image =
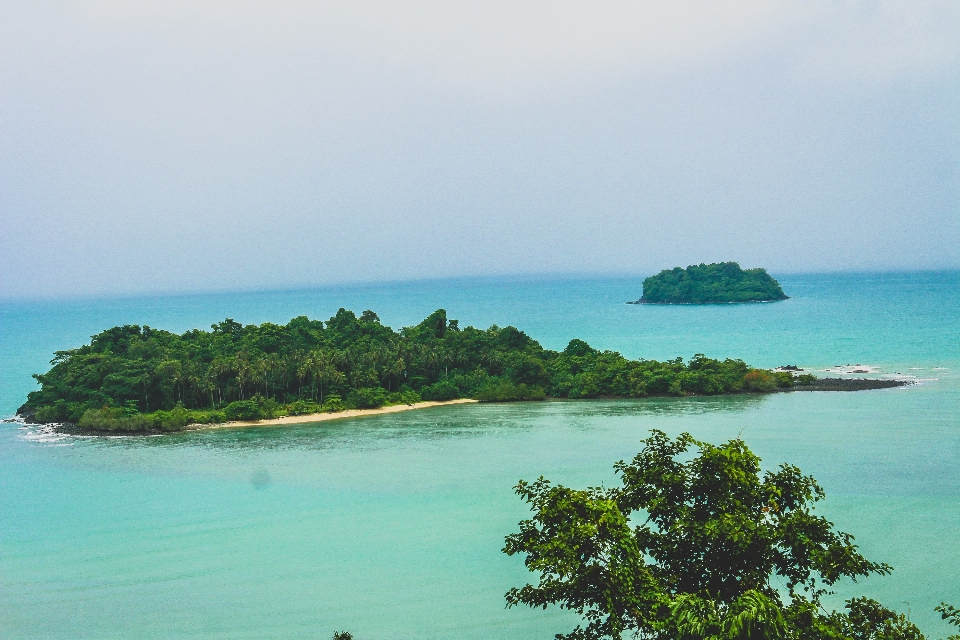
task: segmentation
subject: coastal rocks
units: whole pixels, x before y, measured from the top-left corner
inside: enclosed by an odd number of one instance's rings
[[[880,367],[861,363],[852,364],[848,364],[842,365],[837,365],[825,369],[824,372],[843,375],[866,374],[877,374],[881,371]]]
[[[24,404],[18,408],[16,414],[16,420],[21,421],[27,424],[38,424],[41,422],[36,419],[35,414],[36,414],[35,410],[30,407],[26,404]]]
[[[857,378],[819,378],[811,384],[784,389],[784,391],[855,391],[892,388],[907,386],[915,383],[907,380]]]

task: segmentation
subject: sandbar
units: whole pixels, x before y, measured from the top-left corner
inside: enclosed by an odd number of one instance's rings
[[[425,401],[412,404],[393,405],[374,409],[354,409],[337,412],[329,412],[249,421],[233,421],[217,424],[194,425],[191,429],[207,429],[264,426],[277,426],[304,423],[310,423],[347,418],[386,414],[432,407],[479,402],[474,399],[456,399],[447,401]]]

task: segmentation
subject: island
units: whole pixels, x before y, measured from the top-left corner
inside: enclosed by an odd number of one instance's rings
[[[665,270],[644,280],[642,298],[628,304],[712,304],[778,301],[788,299],[777,281],[762,268],[743,270],[737,262],[691,265],[684,269],[679,267]]]
[[[98,433],[159,433],[238,421],[277,420],[282,423],[309,421],[302,417],[332,412],[360,416],[380,407],[418,408],[454,401],[498,401],[764,393],[817,388],[818,378],[798,370],[770,370],[755,368],[738,359],[717,360],[698,354],[687,360],[631,360],[614,351],[600,351],[575,338],[561,351],[548,350],[516,327],[462,328],[440,308],[419,324],[396,331],[383,324],[372,310],[357,314],[342,308],[326,322],[299,316],[282,325],[271,323],[244,325],[228,318],[207,330],[193,329],[180,334],[138,325],[124,325],[105,330],[77,349],[56,352],[49,371],[34,376],[41,385],[17,412],[24,421],[57,424],[59,429]],[[885,380],[864,388],[844,382],[829,389],[836,390],[898,386],[901,382]]]

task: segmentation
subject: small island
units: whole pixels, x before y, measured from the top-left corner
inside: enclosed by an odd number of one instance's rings
[[[788,299],[777,281],[762,268],[743,270],[737,262],[691,265],[684,269],[679,267],[665,270],[644,280],[642,298],[628,304],[719,304],[778,301]]]
[[[825,389],[841,391],[904,385],[893,380],[826,382],[794,366],[771,370],[752,367],[740,359],[717,360],[698,354],[687,360],[633,360],[613,351],[598,350],[573,338],[561,352],[547,349],[516,327],[463,328],[441,308],[417,325],[396,331],[383,324],[372,310],[357,315],[344,309],[325,322],[300,316],[285,324],[244,325],[227,318],[207,331],[196,329],[179,334],[137,325],[118,326],[95,335],[88,345],[55,354],[50,371],[35,376],[40,385],[17,412],[24,421],[57,424],[62,430],[92,433],[162,433],[198,427],[267,420],[280,424],[314,421],[319,413],[349,416],[424,407],[453,402],[711,395]]]

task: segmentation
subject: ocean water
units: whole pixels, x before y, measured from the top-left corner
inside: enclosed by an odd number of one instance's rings
[[[520,559],[502,555],[503,538],[527,512],[511,490],[518,479],[542,476],[578,487],[615,482],[611,464],[634,454],[652,427],[717,442],[741,435],[769,467],[791,461],[818,478],[828,494],[818,510],[854,535],[867,557],[894,565],[893,575],[838,585],[835,601],[864,593],[906,612],[933,638],[950,632],[931,608],[941,601],[960,603],[960,272],[778,276],[791,300],[772,304],[674,307],[624,305],[641,294],[638,278],[446,280],[261,293],[0,303],[0,415],[12,416],[55,350],[76,347],[102,328],[128,322],[181,331],[231,317],[241,322],[286,321],[297,314],[326,319],[340,307],[375,310],[391,327],[413,324],[440,306],[464,325],[514,324],[550,348],[562,348],[573,336],[632,357],[740,357],[760,367],[793,364],[817,370],[857,364],[881,375],[912,377],[918,384],[905,388],[851,393],[803,393],[737,397],[469,405],[288,427],[259,427],[151,437],[67,438],[15,423],[0,423],[0,638],[330,638],[335,630],[350,630],[358,640],[404,638],[548,639],[576,624],[570,612],[504,608],[503,593],[529,579]]]

